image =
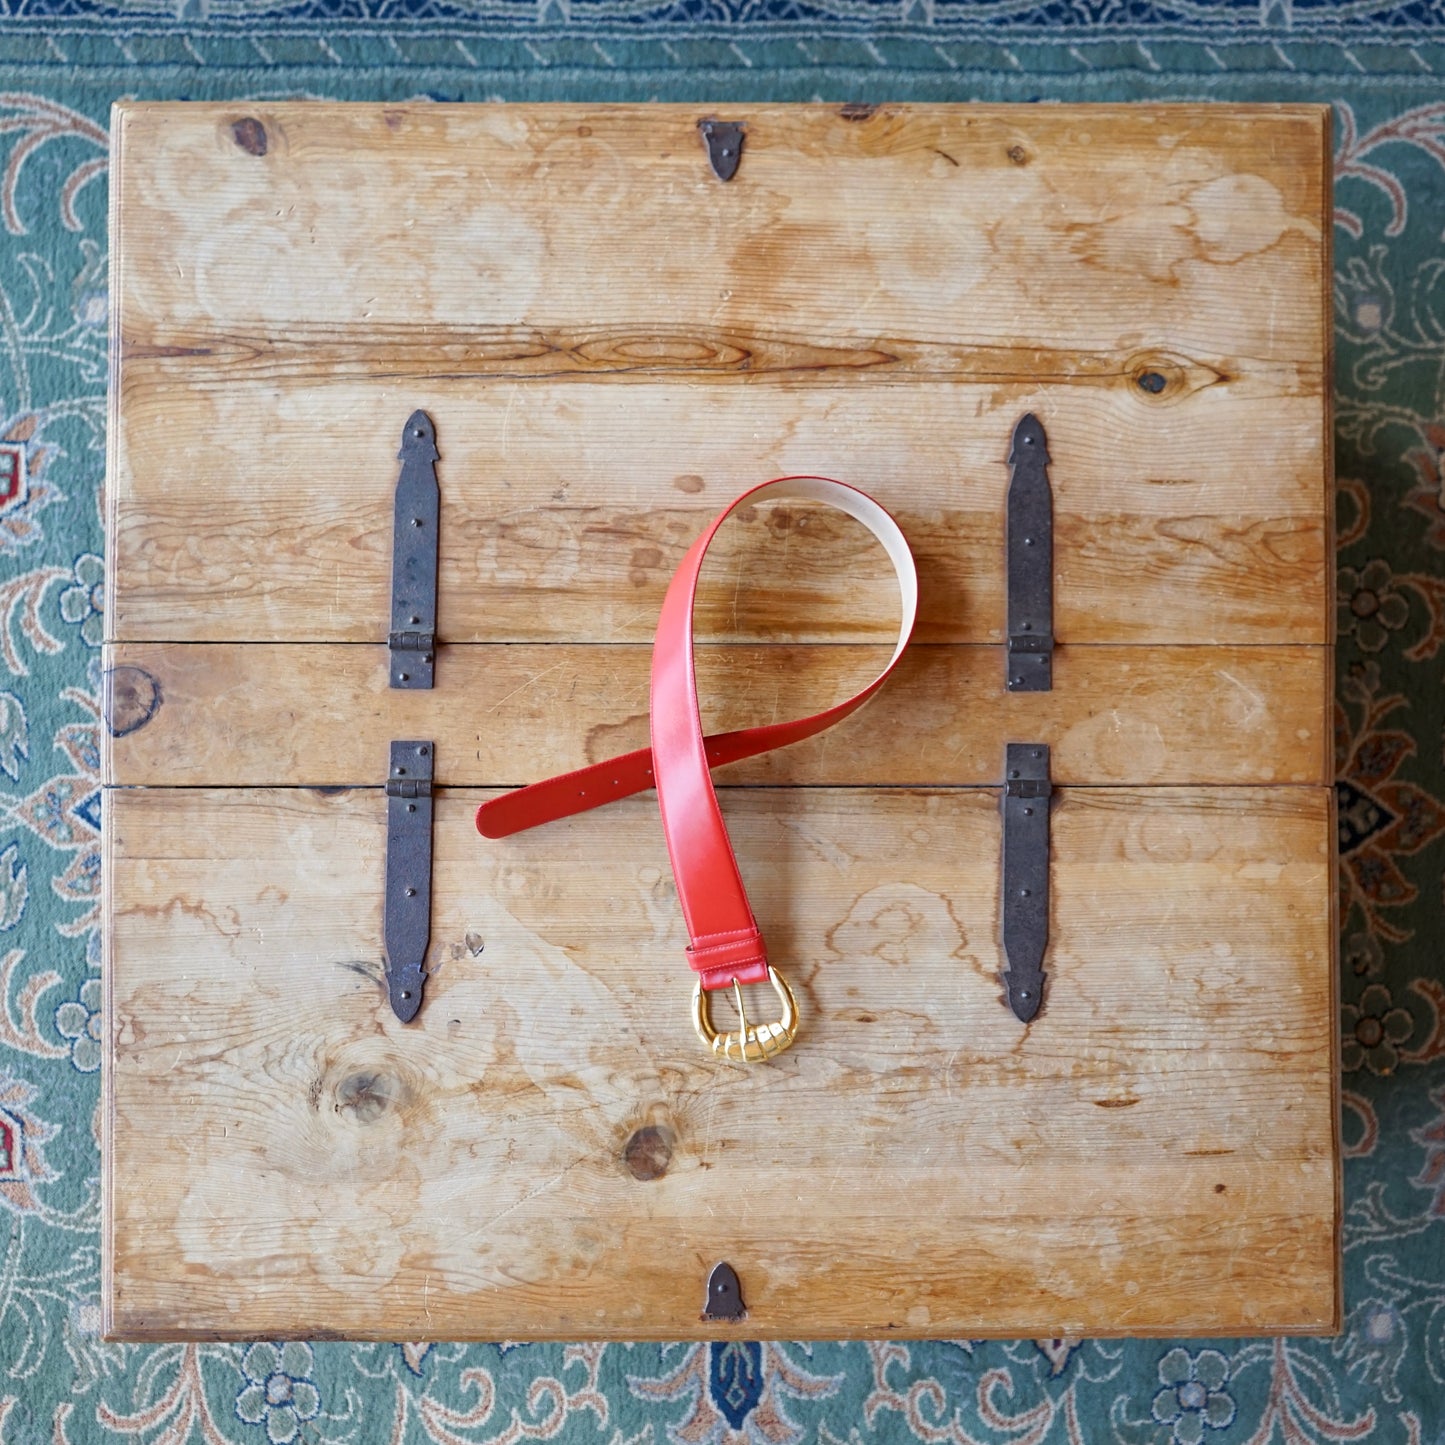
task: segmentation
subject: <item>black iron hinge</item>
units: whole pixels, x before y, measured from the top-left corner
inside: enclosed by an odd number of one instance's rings
[[[1020,1022],[1031,1022],[1041,1006],[1046,975],[1042,967],[1049,939],[1050,883],[1050,812],[1052,793],[1049,746],[1042,744],[1006,744],[1005,778],[1002,802],[1002,862],[1001,939],[1007,963],[1004,979],[1009,1005]]]
[[[746,1312],[742,1297],[739,1277],[733,1267],[726,1261],[720,1261],[712,1270],[707,1281],[705,1301],[702,1316],[706,1320],[719,1320],[735,1322],[745,1318]]]
[[[1052,686],[1052,658],[1055,645],[1053,625],[1053,500],[1047,469],[1050,460],[1046,435],[1038,418],[1029,412],[1015,426],[1009,460],[1012,470],[1007,503],[1007,689],[1018,692],[1049,691]]]
[[[716,176],[723,182],[731,181],[736,174],[739,166],[745,137],[745,126],[741,123],[722,121],[712,118],[706,118],[698,121],[698,130],[706,147],[710,164]]]
[[[384,912],[384,934],[389,1002],[399,1021],[410,1022],[420,1008],[426,976],[425,962],[431,932],[431,900],[434,744],[429,741],[393,741],[390,746],[390,766],[385,788],[388,815]]]
[[[436,637],[439,495],[435,464],[438,459],[433,422],[425,411],[416,410],[405,424],[399,456],[402,466],[395,493],[391,617],[389,640],[390,685],[394,688],[429,689],[433,686]]]

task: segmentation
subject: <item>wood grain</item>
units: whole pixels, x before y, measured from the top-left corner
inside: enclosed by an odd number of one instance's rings
[[[860,124],[825,108],[747,106],[746,160],[735,182],[720,186],[709,171],[691,106],[318,107],[267,103],[200,107],[121,106],[114,127],[126,192],[127,245],[116,277],[128,340],[159,342],[251,321],[279,337],[318,319],[364,346],[377,327],[587,326],[630,331],[646,347],[651,322],[745,334],[785,327],[815,344],[873,336],[1094,351],[1134,337],[1183,350],[1291,361],[1319,352],[1323,107],[885,108]],[[265,153],[249,144],[237,121],[258,121]]]
[[[470,830],[478,792],[443,790],[438,803],[432,979],[418,1024],[397,1025],[378,986],[383,807],[380,792],[119,790],[108,797],[110,1098],[107,1328],[133,1338],[342,1334],[379,1338],[670,1337],[730,1333],[698,1321],[705,1271],[727,1257],[745,1284],[747,1337],[1317,1331],[1336,1327],[1329,799],[1327,789],[1065,790],[1056,807],[1050,996],[1027,1030],[999,1002],[997,798],[988,792],[826,790],[728,793],[724,806],[766,936],[801,994],[804,1037],[774,1065],[749,1071],[712,1062],[687,1024],[684,941],[659,830],[647,799],[490,845]]]
[[[111,538],[117,580],[111,591],[110,636],[129,641],[380,641],[387,628],[395,456],[402,420],[423,401],[437,426],[442,458],[440,630],[448,641],[648,641],[667,582],[690,542],[737,492],[773,476],[820,471],[865,486],[898,516],[921,566],[920,640],[998,642],[1003,631],[1003,522],[1011,428],[1026,408],[1039,408],[1049,430],[1056,498],[1056,630],[1067,642],[1323,642],[1326,557],[1318,396],[1241,401],[1206,390],[1161,408],[1135,385],[1122,395],[1003,394],[961,385],[785,391],[652,384],[627,389],[623,406],[609,388],[432,383],[245,386],[209,394],[188,391],[184,374],[133,379],[123,363]],[[891,569],[873,539],[852,519],[806,504],[773,504],[728,523],[709,557],[698,620],[705,635],[736,640],[883,640],[897,616]],[[1269,432],[1270,462],[1259,466],[1260,434]]]
[[[442,783],[497,787],[532,781],[646,745],[650,649],[643,646],[466,646],[441,648],[435,692],[390,689],[386,649],[380,646],[122,645],[106,649],[108,778],[120,786],[356,785],[383,778],[391,738],[434,738]],[[1001,780],[1004,739],[1049,742],[1055,780],[1075,784],[1327,783],[1332,777],[1331,739],[1320,704],[1328,669],[1325,649],[1316,647],[1196,648],[1063,647],[1057,653],[1052,692],[1005,693],[1003,648],[915,646],[884,690],[855,718],[817,738],[719,771],[718,784],[977,785]],[[813,713],[853,695],[887,662],[889,650],[856,646],[729,646],[698,649],[703,716],[710,731],[730,730]]]
[[[441,629],[450,641],[644,641],[675,560],[712,513],[743,486],[788,472],[826,472],[878,490],[923,554],[925,641],[998,641],[1004,462],[1013,421],[1032,406],[1049,426],[1059,498],[1058,630],[1075,643],[1322,642],[1327,635],[1325,493],[1327,118],[1323,107],[881,108],[860,121],[825,108],[749,107],[747,165],[727,187],[711,178],[689,108],[267,106],[119,106],[114,146],[115,314],[108,637],[152,641],[375,641],[385,616],[391,483],[399,422],[419,403],[434,411],[445,457]],[[886,631],[891,598],[854,537],[820,526],[782,571],[766,520],[720,551],[704,626],[730,639],[871,640]]]
[[[1333,820],[1327,748],[1331,627],[1327,107],[740,107],[748,144],[735,182],[712,178],[689,107],[350,106],[121,104],[113,133],[103,936],[106,1010],[103,1309],[107,1334],[128,1338],[747,1338],[1328,1332],[1340,1323]],[[897,515],[919,559],[921,643],[871,706],[830,735],[724,772],[722,802],[761,924],[804,1009],[800,1045],[757,1071],[715,1064],[690,1032],[681,920],[651,797],[490,844],[470,824],[484,793],[643,743],[648,646],[667,579],[701,528],[743,488],[779,474],[819,472],[866,487]],[[698,609],[705,716],[724,728],[820,708],[870,677],[895,625],[895,585],[875,542],[838,513],[790,503],[745,511],[719,537]],[[433,736],[440,748],[431,976],[420,1020],[399,1026],[380,989],[384,798],[373,785],[392,737]],[[1049,996],[1026,1029],[1000,1002],[997,776],[1007,739],[1049,741],[1056,775]],[[1026,409],[1047,425],[1056,500],[1056,690],[1003,692],[1003,524],[1010,431]],[[395,455],[402,420],[419,405],[437,422],[442,500],[438,689],[422,695],[384,687]],[[750,1315],[741,1328],[700,1321],[704,1277],[720,1257],[739,1268]]]

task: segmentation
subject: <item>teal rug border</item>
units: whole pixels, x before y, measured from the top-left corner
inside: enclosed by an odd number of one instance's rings
[[[433,99],[475,98],[479,85],[506,99],[552,99],[558,83],[583,76],[620,87],[609,99],[654,99],[646,85],[666,86],[668,99],[705,81],[729,102],[762,99],[938,99],[980,97],[1019,101],[1087,98],[1106,91],[1111,98],[1187,97],[1193,99],[1298,98],[1302,91],[1327,99],[1331,81],[1346,80],[1352,88],[1435,94],[1445,89],[1445,38],[1404,44],[1315,38],[1292,40],[1267,36],[1209,40],[1151,32],[1148,39],[1047,39],[934,36],[915,26],[820,38],[801,27],[776,25],[765,31],[696,26],[649,38],[605,25],[519,32],[516,26],[425,22],[351,28],[343,34],[308,22],[279,27],[260,36],[226,24],[120,27],[114,22],[0,20],[0,61],[11,81],[86,83],[85,70],[122,71],[137,95],[143,79],[174,93],[212,97],[217,77],[245,75],[253,87],[259,70],[284,69],[306,87],[366,75],[379,77],[378,94],[390,100],[418,82]]]

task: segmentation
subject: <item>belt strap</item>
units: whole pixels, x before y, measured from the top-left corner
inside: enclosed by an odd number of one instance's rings
[[[766,954],[716,798],[709,769],[814,736],[851,714],[876,693],[893,671],[911,639],[917,612],[917,575],[911,551],[897,523],[878,502],[856,488],[831,479],[804,476],[776,479],[743,493],[711,522],[676,569],[663,603],[652,654],[651,746],[528,786],[481,804],[475,821],[484,837],[500,838],[655,787],[679,900],[689,935],[688,960],[705,990],[770,980]],[[870,684],[848,700],[809,717],[704,737],[697,698],[693,634],[693,609],[701,566],[719,527],[742,506],[779,498],[814,500],[841,510],[869,529],[885,549],[895,569],[902,603],[898,641],[888,664]]]

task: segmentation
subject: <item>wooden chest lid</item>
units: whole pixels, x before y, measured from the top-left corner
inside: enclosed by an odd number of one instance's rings
[[[1082,782],[1324,781],[1329,737],[1318,727],[1329,626],[1323,112],[1317,110],[884,108],[862,120],[808,107],[748,111],[745,168],[726,186],[710,173],[692,108],[157,107],[119,111],[115,256],[118,380],[111,474],[109,629],[121,662],[158,678],[171,706],[116,747],[116,782],[359,784],[386,737],[407,733],[415,699],[371,695],[373,664],[332,648],[311,651],[284,725],[272,712],[291,652],[156,651],[156,643],[381,643],[387,634],[394,458],[401,421],[423,402],[437,419],[443,456],[439,635],[444,645],[512,643],[506,651],[452,653],[450,781],[495,786],[578,764],[599,727],[627,746],[645,709],[644,656],[566,655],[539,646],[648,642],[666,579],[705,519],[745,486],[791,471],[822,471],[873,489],[900,518],[920,558],[920,643],[999,643],[1004,623],[1002,549],[1008,434],[1023,408],[1041,410],[1056,458],[1056,625],[1065,673],[1052,701],[1018,722],[1054,744],[1059,779]],[[847,519],[766,508],[724,532],[701,603],[699,635],[714,642],[884,642],[894,611],[888,564]],[[883,707],[903,758],[879,757],[874,782],[993,782],[1000,766],[990,727],[899,731],[896,718],[928,719],[921,696],[969,695],[1011,727],[1017,700],[993,695],[993,657],[924,652]],[[728,653],[741,676],[709,697],[722,726],[741,725],[794,678],[805,702],[867,674],[867,658],[816,650],[773,669],[774,654]],[[733,776],[822,781],[798,752]],[[121,693],[122,726],[149,705],[143,675],[138,699]],[[1068,701],[1111,699],[1108,726]],[[565,700],[577,727],[538,727]],[[1231,648],[1205,669],[1194,646]]]
[[[750,1336],[1325,1330],[1338,1320],[1329,761],[1328,111],[1313,107],[750,107],[737,177],[713,175],[692,107],[119,106],[113,156],[114,387],[107,501],[107,1323],[118,1335],[696,1336],[706,1269],[725,1256],[742,1275]],[[883,695],[839,730],[718,777],[759,916],[802,991],[808,1045],[743,1075],[700,1056],[686,1019],[680,924],[650,798],[493,844],[470,829],[481,796],[646,743],[647,647],[668,576],[703,524],[744,487],[786,472],[827,473],[865,487],[899,517],[921,568],[919,641]],[[809,507],[760,506],[721,535],[697,615],[708,726],[733,728],[826,706],[872,675],[895,620],[890,568],[855,525]],[[1050,1004],[1025,1032],[998,1004],[998,799],[1005,741],[1052,745],[1056,804]],[[437,740],[432,983],[419,1021],[398,1026],[378,990],[386,745],[403,736]],[[1024,410],[1044,418],[1054,461],[1057,669],[1051,693],[1004,691],[1003,531],[1009,433]],[[415,406],[433,416],[442,453],[437,688],[413,693],[386,685],[396,440]],[[190,1168],[161,1170],[141,1141],[185,1111]]]

